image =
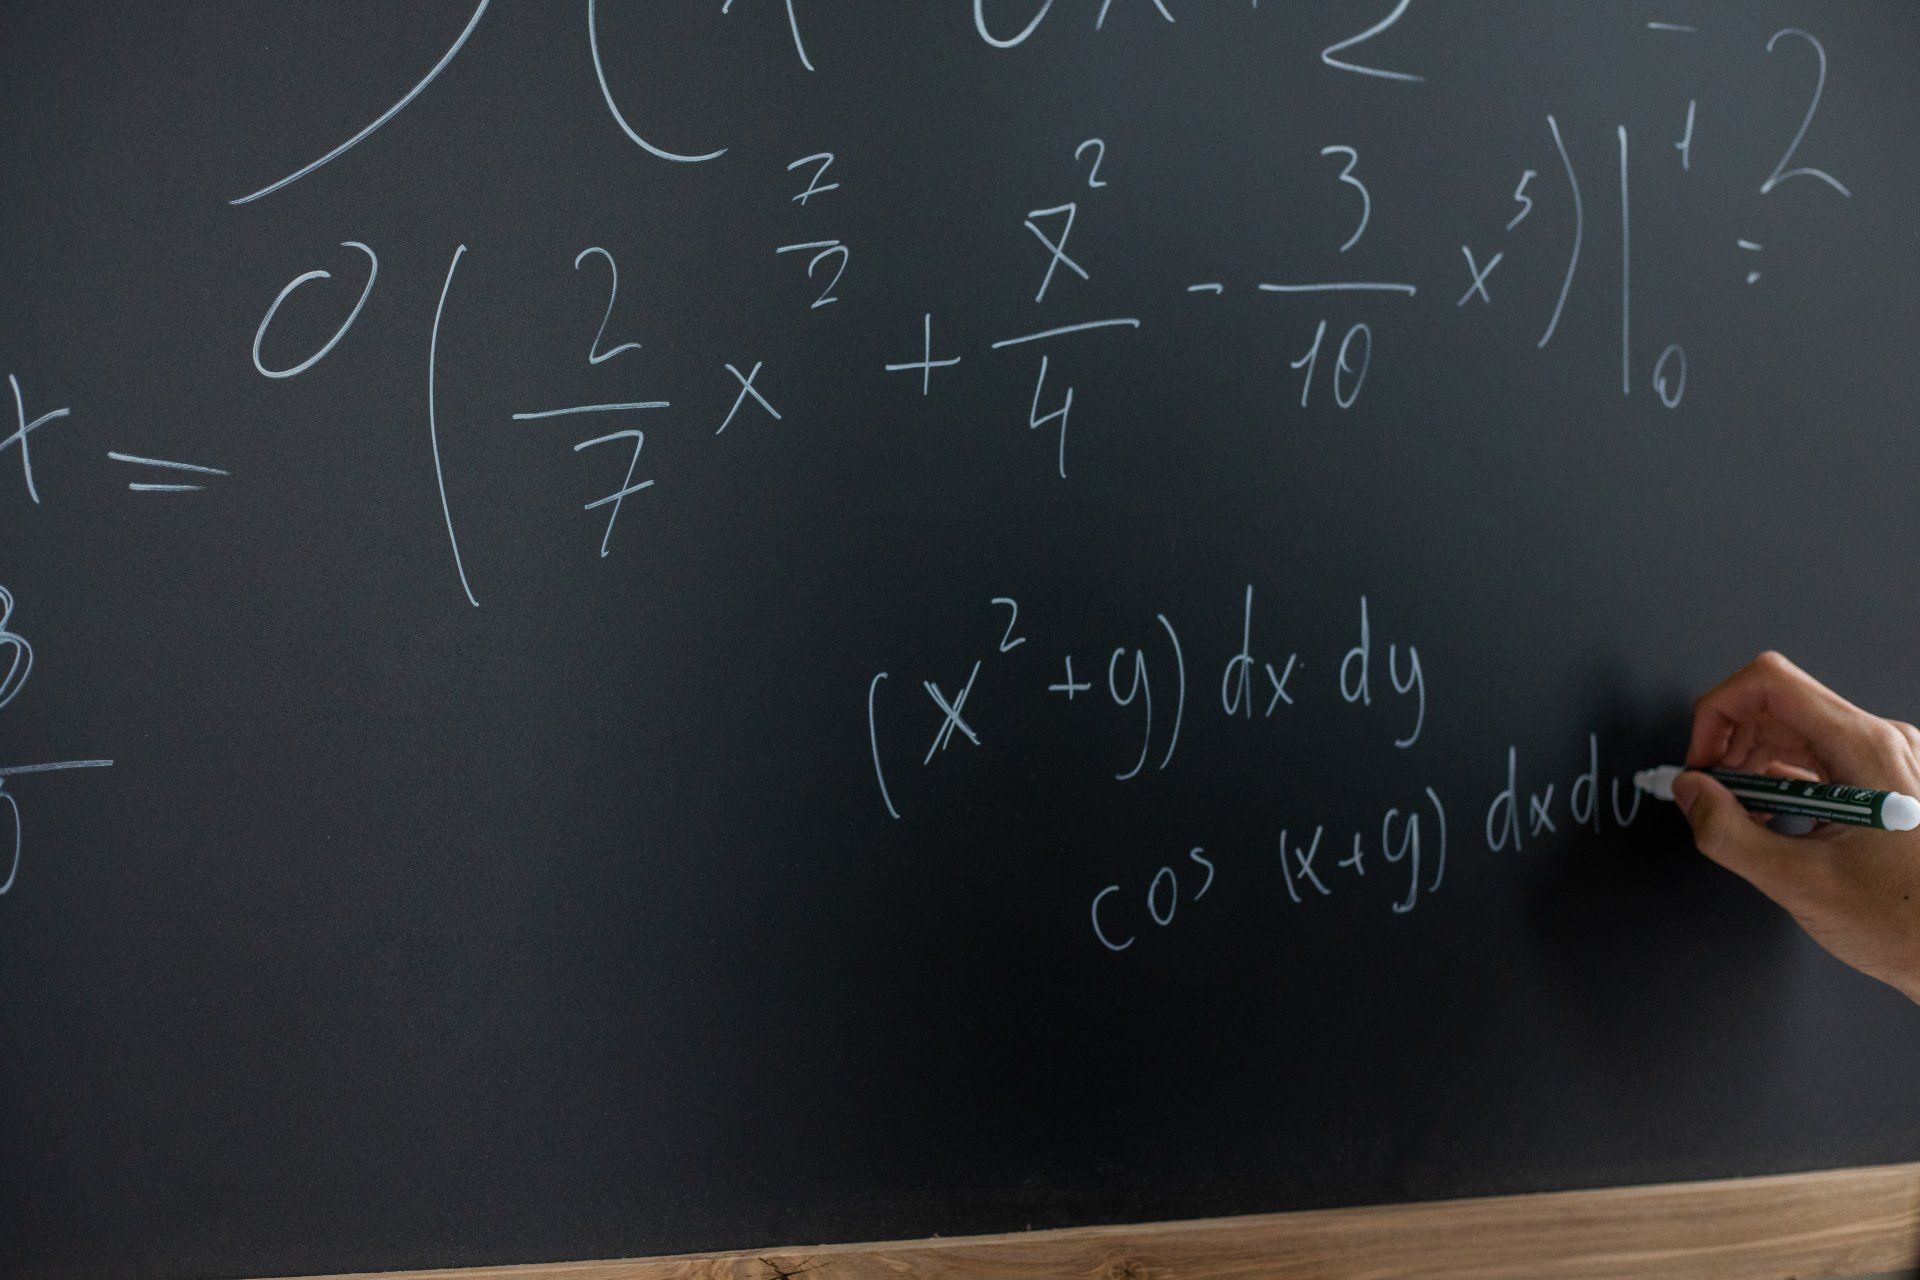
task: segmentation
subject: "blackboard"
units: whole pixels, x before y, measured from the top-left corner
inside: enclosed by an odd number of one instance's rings
[[[899,1238],[1827,1168],[1920,1156],[1920,1017],[1691,851],[1676,816],[1623,790],[1629,772],[1680,753],[1691,693],[1773,645],[1874,710],[1920,707],[1920,598],[1901,585],[1920,534],[1911,451],[1920,270],[1920,12],[1895,5],[986,0],[982,3],[332,4],[13,5],[0,32],[0,219],[6,272],[0,753],[0,1272],[29,1277],[233,1276],[636,1255],[805,1241]]]

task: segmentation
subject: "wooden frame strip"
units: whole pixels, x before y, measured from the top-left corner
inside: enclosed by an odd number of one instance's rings
[[[641,1259],[385,1273],[380,1280],[815,1280],[1382,1280],[1806,1280],[1920,1274],[1920,1163],[1805,1174],[1412,1204],[884,1243],[790,1247]]]

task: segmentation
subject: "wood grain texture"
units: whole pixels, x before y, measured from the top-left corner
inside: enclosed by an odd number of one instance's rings
[[[903,1242],[787,1247],[671,1257],[390,1273],[386,1280],[783,1280],[1053,1280],[1639,1280],[1820,1280],[1920,1272],[1920,1163],[1773,1177]]]

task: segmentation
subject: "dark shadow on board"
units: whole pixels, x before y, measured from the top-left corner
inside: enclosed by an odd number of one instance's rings
[[[1799,948],[1797,925],[1782,911],[1696,850],[1683,817],[1674,805],[1641,795],[1639,810],[1625,830],[1612,829],[1613,781],[1619,779],[1618,803],[1624,812],[1634,803],[1629,775],[1634,767],[1683,759],[1692,693],[1677,688],[1642,703],[1611,695],[1597,704],[1585,721],[1596,726],[1602,750],[1595,802],[1606,816],[1603,835],[1581,827],[1535,885],[1526,909],[1526,925],[1536,955],[1575,1025],[1585,1024],[1602,1043],[1612,1029],[1658,1021],[1665,1035],[1708,1043],[1726,1026],[1764,1026],[1778,1019],[1776,995]],[[1633,687],[1623,670],[1601,669],[1590,687],[1614,691]],[[1715,1003],[1711,1020],[1699,1019],[1692,995],[1711,990]]]

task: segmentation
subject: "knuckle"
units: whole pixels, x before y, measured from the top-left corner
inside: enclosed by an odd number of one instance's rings
[[[1775,674],[1785,673],[1794,669],[1792,662],[1781,652],[1774,649],[1766,649],[1756,656],[1749,665],[1754,669]]]

